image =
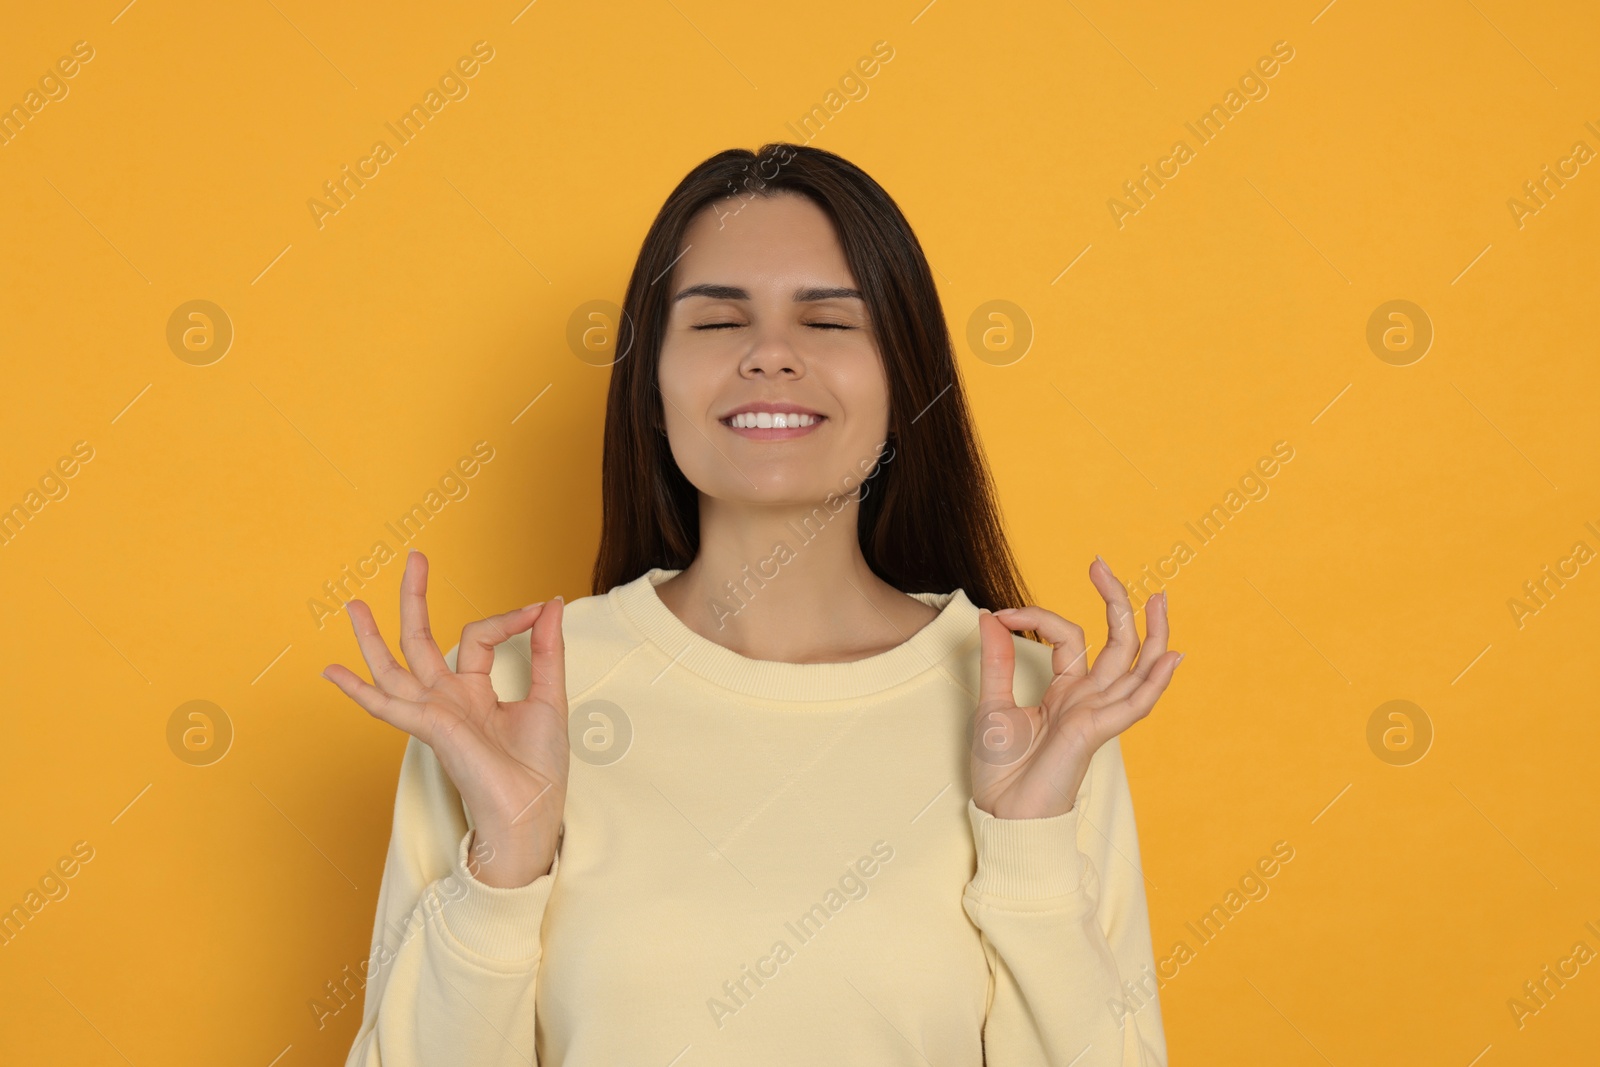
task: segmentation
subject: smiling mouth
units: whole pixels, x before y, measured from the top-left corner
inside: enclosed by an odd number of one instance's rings
[[[807,413],[785,412],[774,412],[754,410],[738,413],[723,420],[724,425],[737,428],[790,428],[805,427],[822,420],[823,416]]]
[[[803,436],[815,431],[826,421],[826,416],[805,413],[750,411],[736,414],[720,421],[725,427],[742,436],[758,440],[783,440]]]

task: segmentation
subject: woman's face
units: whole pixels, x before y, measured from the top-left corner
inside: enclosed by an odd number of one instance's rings
[[[660,357],[659,378],[667,435],[673,455],[687,479],[709,498],[768,504],[813,504],[852,493],[871,471],[888,430],[887,383],[871,322],[828,215],[805,195],[782,193],[743,201],[733,197],[705,208],[685,231],[686,250],[673,267],[670,311]]]

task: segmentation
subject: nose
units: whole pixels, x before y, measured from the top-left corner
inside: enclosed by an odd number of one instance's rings
[[[805,372],[804,363],[797,350],[781,330],[769,329],[761,332],[741,361],[739,370],[742,377],[750,377],[757,374],[769,377],[802,378]]]

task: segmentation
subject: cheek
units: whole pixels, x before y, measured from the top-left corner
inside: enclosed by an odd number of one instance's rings
[[[712,408],[719,386],[715,361],[707,354],[676,347],[667,341],[660,354],[656,382],[659,393],[659,408],[667,444],[677,464],[689,480],[698,485],[717,459],[715,448],[706,438],[711,429],[703,424],[711,421],[714,415]]]
[[[838,399],[853,430],[880,440],[888,424],[889,395],[887,379],[881,360],[873,349],[865,352],[854,352],[830,362],[826,369],[828,390]]]
[[[656,384],[661,393],[664,417],[670,419],[682,416],[693,418],[703,413],[706,401],[715,386],[712,363],[669,343],[663,346],[660,356]]]

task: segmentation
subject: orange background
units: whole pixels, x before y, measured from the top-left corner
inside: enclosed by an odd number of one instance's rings
[[[0,550],[0,639],[8,653],[0,907],[16,905],[81,841],[93,855],[0,953],[0,1062],[342,1064],[360,1006],[317,1024],[309,1002],[367,953],[403,740],[317,676],[327,662],[361,663],[343,614],[320,627],[307,603],[388,533],[481,440],[493,454],[411,541],[433,561],[432,611],[442,642],[475,617],[586,587],[598,534],[599,448],[608,371],[566,339],[575,308],[619,297],[645,229],[673,183],[715,150],[788,139],[812,106],[836,105],[811,141],[862,164],[904,207],[932,259],[1016,548],[1041,602],[1096,629],[1102,614],[1085,570],[1097,551],[1126,579],[1189,546],[1169,585],[1175,645],[1190,655],[1156,712],[1125,737],[1158,958],[1183,939],[1194,952],[1161,990],[1174,1064],[1573,1064],[1592,1060],[1600,1029],[1600,962],[1590,961],[1520,1027],[1507,1002],[1600,929],[1594,658],[1600,567],[1589,561],[1520,626],[1508,602],[1581,542],[1600,550],[1594,318],[1600,179],[1592,160],[1521,220],[1507,202],[1583,143],[1600,151],[1600,11],[1580,3],[1159,5],[806,4],[782,11],[741,3],[367,5],[362,11],[292,0],[233,6],[113,2],[18,7],[0,38],[0,104],[19,103],[80,39],[94,54],[0,151],[5,378],[0,505],[64,484]],[[320,229],[307,205],[480,40],[494,57]],[[194,699],[219,706],[235,734],[221,761],[193,766],[167,740],[174,711]],[[1187,930],[1282,840],[1294,857],[1203,947]],[[174,354],[167,322],[190,300],[213,301],[235,331],[229,350]],[[1282,40],[1294,53],[1205,145],[1186,130]],[[1368,318],[1397,298],[1417,305],[1435,333],[1426,354],[1368,346]],[[1187,530],[1283,440],[1294,453],[1208,544]],[[1107,203],[1181,139],[1194,155],[1120,227]],[[1411,737],[1368,745],[1368,719],[1388,700],[1412,701]],[[362,592],[394,633],[398,560]],[[827,96],[880,39],[894,56],[846,95]],[[993,299],[1016,305],[1009,319],[987,319],[993,349],[968,346],[969,323]],[[46,477],[80,440],[93,454],[57,484]]]

